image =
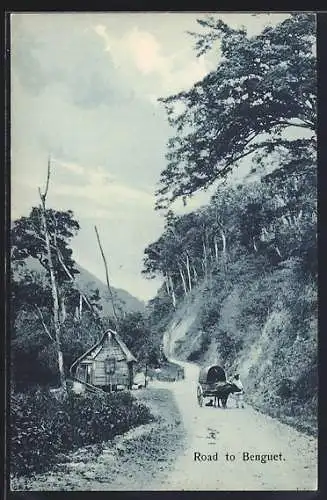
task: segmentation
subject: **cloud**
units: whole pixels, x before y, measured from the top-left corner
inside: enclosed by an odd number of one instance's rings
[[[192,41],[185,31],[197,31],[196,18],[205,16],[198,13],[82,13],[48,13],[30,14],[14,14],[12,34],[12,107],[11,112],[12,180],[12,202],[13,216],[26,215],[32,206],[39,203],[38,186],[44,186],[48,154],[53,157],[53,171],[47,204],[59,210],[71,209],[81,224],[81,230],[73,244],[88,269],[103,274],[101,258],[95,265],[96,244],[93,225],[97,223],[110,258],[114,283],[142,296],[154,294],[153,283],[142,280],[140,273],[142,253],[146,245],[160,236],[164,222],[153,209],[154,199],[153,194],[161,172],[166,165],[165,154],[166,142],[171,133],[164,110],[157,102],[157,98],[189,88],[212,68],[207,58],[195,58]],[[243,15],[223,15],[236,23],[251,24]],[[263,28],[263,22],[260,16],[251,20],[254,29]],[[188,209],[203,201],[199,199],[191,200]],[[121,263],[126,271],[125,276],[119,273]],[[220,53],[214,53],[212,58],[216,64]]]
[[[85,168],[80,165],[79,165],[76,163],[64,161],[59,161],[61,160],[54,159],[55,162],[63,168],[75,174],[82,175],[85,173]]]
[[[127,34],[125,38],[125,46],[131,53],[135,64],[139,71],[146,75],[150,73],[156,72],[163,76],[172,71],[173,57],[164,57],[161,53],[161,47],[155,36],[148,32],[139,30],[138,28],[134,28],[132,32]]]
[[[135,26],[130,30],[124,32],[120,35],[115,35],[108,30],[104,24],[92,26],[94,31],[104,42],[104,51],[109,53],[116,68],[123,73],[130,74],[133,67],[139,73],[138,80],[143,75],[143,82],[139,82],[144,93],[143,97],[156,105],[156,98],[171,93],[190,87],[197,81],[201,79],[209,72],[212,67],[211,63],[203,56],[196,59],[191,49],[180,49],[168,55],[164,53],[164,47],[153,33],[145,30],[141,30]],[[137,85],[137,79],[134,84]]]
[[[53,194],[58,196],[81,199],[83,203],[88,202],[88,210],[92,210],[94,216],[97,212],[102,219],[107,216],[110,218],[119,216],[125,218],[127,213],[130,214],[136,211],[152,208],[154,203],[153,195],[143,190],[132,187],[115,179],[115,176],[109,173],[101,166],[96,167],[90,166],[86,167],[73,163],[64,162],[56,160],[57,166],[61,167],[71,172],[76,175],[83,177],[83,182],[79,184],[72,182],[56,184],[52,187]],[[104,208],[111,209],[107,213]],[[89,205],[91,201],[95,205]]]
[[[94,32],[86,29],[87,23],[86,18],[80,22],[74,22],[75,16],[71,16],[71,23],[66,16],[51,16],[52,22],[47,22],[47,16],[38,17],[22,15],[18,17],[20,22],[13,23],[12,52],[11,56],[12,69],[19,80],[21,85],[33,95],[39,95],[48,87],[65,86],[65,98],[79,107],[89,109],[95,108],[101,104],[112,105],[128,97],[122,85],[118,85],[114,74],[115,70],[110,55],[103,53],[100,40],[94,36]]]

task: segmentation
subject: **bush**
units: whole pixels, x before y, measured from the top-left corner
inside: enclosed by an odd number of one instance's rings
[[[138,402],[128,393],[97,394],[79,395],[69,392],[66,398],[61,402],[44,389],[13,395],[11,403],[10,430],[11,446],[10,444],[11,473],[21,475],[28,475],[34,472],[41,472],[57,461],[57,454],[73,450],[86,445],[98,443],[112,439],[116,435],[124,433],[131,428],[151,421],[152,417],[148,408]]]

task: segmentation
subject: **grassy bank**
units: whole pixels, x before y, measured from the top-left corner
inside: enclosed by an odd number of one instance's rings
[[[138,404],[147,406],[154,418],[150,423],[142,425],[99,445],[88,445],[66,453],[45,473],[35,474],[29,477],[25,476],[12,478],[11,489],[16,490],[47,491],[51,490],[64,491],[71,491],[78,490],[87,491],[104,490],[135,491],[135,489],[146,489],[155,491],[159,485],[166,481],[176,458],[179,454],[184,445],[185,431],[175,402],[170,391],[162,389],[143,389],[135,392]]]
[[[288,261],[274,270],[268,269],[264,262],[255,260],[251,264],[246,259],[229,264],[228,280],[220,272],[213,276],[205,291],[194,289],[193,296],[187,298],[176,312],[173,322],[180,322],[179,329],[183,327],[183,334],[175,344],[175,353],[177,357],[204,365],[217,363],[223,366],[229,376],[236,372],[240,373],[246,392],[246,399],[253,407],[294,427],[299,430],[313,435],[317,435],[317,373],[317,286],[313,279],[300,272],[301,268],[296,261]],[[187,318],[193,318],[192,323],[187,322]]]
[[[36,390],[26,393],[19,393],[12,397],[11,404],[10,429],[10,470],[13,475],[26,475],[47,470],[50,466],[58,461],[58,455],[72,451],[84,446],[103,442],[111,439],[115,436],[123,433],[136,426],[149,422],[153,419],[149,410],[146,406],[138,402],[127,392],[121,393],[76,395],[70,391],[64,400],[58,400],[46,390]]]

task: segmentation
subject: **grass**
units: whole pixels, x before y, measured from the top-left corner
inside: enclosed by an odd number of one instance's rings
[[[46,390],[39,390],[12,395],[10,422],[10,470],[13,475],[28,475],[45,470],[57,461],[58,455],[75,450],[83,446],[107,441],[139,425],[150,422],[153,418],[148,408],[137,400],[128,392],[105,394],[91,394],[79,395],[69,392],[66,398],[60,401]]]

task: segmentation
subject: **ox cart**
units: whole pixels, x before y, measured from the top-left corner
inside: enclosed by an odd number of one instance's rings
[[[214,405],[220,407],[219,401],[221,401],[223,407],[225,408],[229,394],[236,392],[239,390],[234,384],[227,382],[226,374],[223,368],[217,365],[213,365],[200,369],[197,388],[197,398],[199,406],[203,407],[204,398],[214,398]]]

